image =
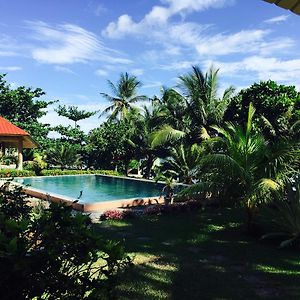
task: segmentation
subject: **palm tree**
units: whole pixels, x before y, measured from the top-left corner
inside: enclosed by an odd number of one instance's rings
[[[197,144],[195,144],[186,146],[181,144],[170,149],[170,156],[168,157],[163,165],[163,168],[166,168],[166,173],[170,173],[178,175],[180,181],[188,184],[192,184],[192,180],[196,174],[195,170],[199,163],[202,157],[203,152],[204,148]]]
[[[162,145],[169,141],[175,141],[180,139],[184,137],[189,131],[189,123],[187,123],[186,107],[185,100],[179,92],[174,89],[162,88],[162,98],[157,100],[156,111],[156,119],[157,123],[154,129],[151,134],[151,142],[152,148],[154,148]]]
[[[72,167],[77,166],[81,163],[80,156],[81,155],[78,155],[77,151],[72,145],[66,144],[62,144],[58,143],[60,144],[55,144],[52,148],[48,149],[47,154],[47,159],[51,164],[58,165],[60,166],[61,170],[63,170],[67,167]]]
[[[225,90],[221,98],[218,95],[218,75],[219,69],[214,69],[212,65],[205,75],[198,66],[192,66],[193,71],[190,73],[179,77],[180,81],[178,86],[185,98],[189,114],[196,126],[197,135],[201,126],[219,125],[223,119],[224,114],[226,109],[235,90],[232,86]]]
[[[203,174],[200,174],[200,182],[185,190],[182,194],[196,194],[203,191],[212,192],[216,191],[223,192],[227,185],[234,184],[234,189],[239,191],[239,201],[245,206],[247,213],[247,221],[248,229],[251,229],[254,212],[256,211],[260,203],[265,202],[270,198],[272,191],[278,190],[286,177],[290,177],[295,170],[293,168],[299,161],[299,150],[288,141],[281,141],[280,143],[271,145],[265,139],[261,133],[254,132],[254,128],[252,121],[255,110],[252,104],[250,104],[248,114],[248,120],[245,128],[229,123],[224,127],[211,126],[218,132],[218,136],[207,140],[207,144],[213,149],[213,153],[206,156],[201,164],[205,166],[210,170],[208,172],[216,171],[219,180],[213,177],[205,181]]]
[[[176,99],[178,103],[180,101],[184,102],[180,107],[176,106],[179,116],[171,113],[172,120],[155,132],[155,135],[153,139],[153,145],[157,145],[187,137],[193,142],[197,141],[201,136],[201,131],[207,132],[210,125],[220,125],[223,119],[224,114],[234,92],[234,88],[230,87],[225,90],[221,98],[218,97],[218,71],[211,67],[205,75],[198,66],[193,66],[193,71],[190,73],[179,77],[180,81],[178,87],[181,93],[173,89],[171,94],[169,91],[167,95],[170,99],[172,104]]]
[[[132,108],[134,103],[147,100],[147,96],[141,96],[137,94],[137,89],[141,86],[141,82],[137,80],[136,76],[131,76],[127,73],[121,73],[120,78],[115,86],[109,79],[108,83],[113,93],[113,96],[109,95],[105,93],[100,93],[103,97],[107,99],[111,104],[100,114],[100,117],[108,113],[111,113],[109,117],[110,120],[114,120],[116,119],[120,120],[125,118],[127,114]]]

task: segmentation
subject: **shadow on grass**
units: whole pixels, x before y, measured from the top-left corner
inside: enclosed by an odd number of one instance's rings
[[[101,233],[110,238],[124,241],[125,248],[134,258],[135,267],[128,271],[119,289],[120,293],[120,299],[258,299],[262,298],[295,299],[300,299],[299,279],[300,275],[300,267],[298,250],[279,250],[272,243],[259,241],[246,235],[242,223],[244,216],[242,210],[232,209],[211,209],[202,212],[192,213],[184,213],[166,216],[159,216],[115,222],[104,222],[98,226]]]

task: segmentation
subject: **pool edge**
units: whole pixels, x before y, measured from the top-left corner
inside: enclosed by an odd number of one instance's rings
[[[139,198],[134,198],[117,200],[107,201],[96,203],[84,203],[74,202],[75,200],[64,197],[60,195],[50,194],[52,193],[46,193],[40,190],[32,188],[24,187],[23,191],[26,195],[37,198],[57,203],[63,203],[71,207],[75,210],[83,212],[97,212],[112,209],[116,209],[121,208],[123,209],[132,207],[148,205],[153,204],[162,204],[164,201],[164,197],[160,196]]]

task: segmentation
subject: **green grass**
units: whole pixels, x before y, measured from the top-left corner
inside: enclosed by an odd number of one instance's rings
[[[109,238],[123,240],[126,250],[134,259],[134,267],[127,271],[125,278],[119,288],[119,299],[246,299],[300,299],[300,276],[299,249],[278,249],[275,242],[261,241],[257,238],[252,238],[245,234],[243,227],[243,211],[235,209],[211,209],[192,213],[182,213],[177,215],[152,217],[127,221],[107,221],[97,226]]]

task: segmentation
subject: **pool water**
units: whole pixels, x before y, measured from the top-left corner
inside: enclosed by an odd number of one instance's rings
[[[88,203],[99,202],[123,199],[138,198],[158,196],[161,194],[164,185],[162,184],[150,182],[113,177],[109,177],[98,175],[78,175],[74,176],[64,176],[42,177],[22,178],[14,179],[18,182],[49,193],[53,193],[68,197],[76,200],[82,192],[80,199],[80,203]]]

